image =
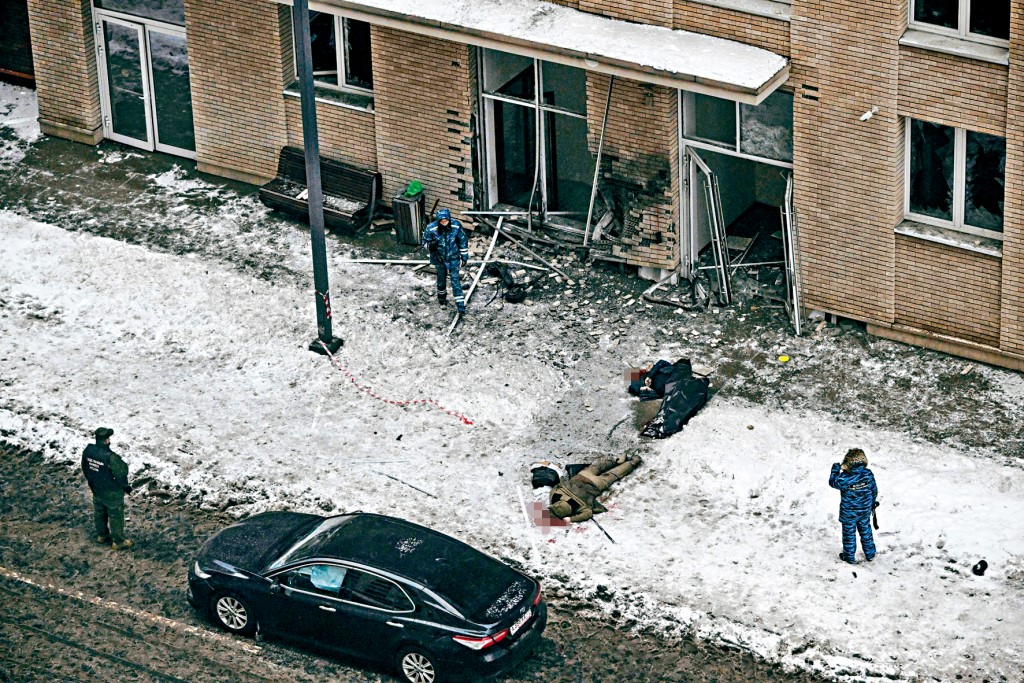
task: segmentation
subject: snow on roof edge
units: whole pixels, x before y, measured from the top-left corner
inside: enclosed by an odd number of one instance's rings
[[[538,51],[564,58],[559,60],[580,67],[579,60],[592,60],[600,65],[589,69],[635,78],[691,90],[742,94],[741,101],[759,101],[785,80],[789,70],[789,60],[765,49],[726,39],[690,32],[608,18],[537,0],[318,0],[314,0],[314,8],[341,10],[370,21],[385,19],[397,28],[426,27],[425,33],[449,33],[449,39],[472,43],[471,38]]]

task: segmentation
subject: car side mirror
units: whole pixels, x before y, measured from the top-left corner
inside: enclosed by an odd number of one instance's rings
[[[282,593],[282,588],[281,583],[275,578],[271,583],[269,588],[270,592],[275,593]]]

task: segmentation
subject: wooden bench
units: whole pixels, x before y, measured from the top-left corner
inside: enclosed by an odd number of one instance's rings
[[[327,157],[321,157],[321,181],[324,200],[324,217],[325,227],[345,232],[354,232],[367,225],[373,218],[381,192],[381,174],[375,171],[355,166]],[[260,200],[269,207],[309,222],[309,212],[307,196],[304,150],[298,147],[286,146],[280,152],[277,178],[260,187],[259,194]]]

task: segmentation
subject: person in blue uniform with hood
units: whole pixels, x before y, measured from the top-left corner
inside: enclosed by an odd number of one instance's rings
[[[452,290],[459,313],[465,313],[465,299],[460,280],[460,266],[467,265],[469,253],[467,236],[460,221],[452,219],[450,209],[442,208],[436,212],[436,220],[428,225],[424,233],[422,243],[429,253],[430,262],[435,266],[437,275],[437,297],[439,305],[443,308],[447,305],[447,278],[451,280]]]
[[[875,557],[876,549],[873,539],[870,519],[878,492],[873,474],[867,466],[868,462],[865,452],[857,447],[848,451],[842,463],[836,463],[832,465],[829,485],[841,492],[839,519],[842,526],[843,551],[839,556],[841,560],[851,564],[856,564],[856,537],[859,532],[865,559],[870,562]]]

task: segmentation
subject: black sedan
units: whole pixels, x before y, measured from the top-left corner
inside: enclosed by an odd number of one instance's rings
[[[539,583],[493,558],[449,536],[397,518],[361,513],[331,517],[287,512],[271,512],[255,516],[221,530],[204,544],[188,575],[188,602],[227,631],[243,635],[269,634],[361,658],[394,664],[402,680],[412,683],[430,683],[449,678],[493,676],[520,661],[539,640],[547,619]]]

